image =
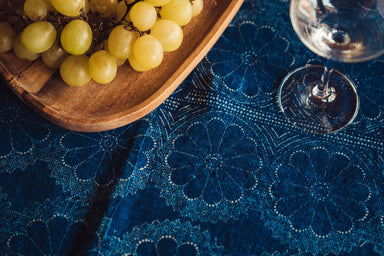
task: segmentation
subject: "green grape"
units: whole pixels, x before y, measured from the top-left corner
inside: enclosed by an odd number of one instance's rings
[[[180,47],[181,44],[183,40],[183,31],[181,27],[175,22],[171,20],[161,19],[159,19],[154,25],[151,29],[151,33],[150,34],[157,38],[159,40],[163,47],[164,52],[168,52],[173,51]]]
[[[85,55],[70,55],[64,59],[64,60],[61,64],[60,69],[60,73],[61,77],[65,83],[71,86],[78,87],[82,86],[88,83],[91,79],[89,71],[89,57]]]
[[[88,0],[84,0],[85,2],[84,6],[83,11],[85,14],[89,14],[88,13],[90,10],[90,1]]]
[[[90,26],[87,22],[82,20],[77,19],[69,22],[64,28],[61,34],[60,41],[61,39],[61,44],[64,50],[65,50],[71,54],[76,55],[82,55],[88,51],[92,43],[92,37],[93,39],[92,31]]]
[[[150,29],[156,21],[157,19],[157,13],[155,8],[152,4],[145,2],[139,2],[132,6],[132,7],[130,11],[130,18],[134,26],[141,31],[146,31]]]
[[[112,55],[108,49],[108,39],[105,40],[95,48],[95,52],[100,50],[104,50],[108,51],[115,60],[118,67],[123,65],[126,62],[127,58],[123,59],[116,58],[116,57]]]
[[[8,22],[0,22],[0,52],[6,52],[12,49],[16,36],[16,32],[15,31]]]
[[[112,55],[117,58],[122,59],[127,59],[130,55],[131,49],[136,38],[135,32],[125,29],[124,25],[120,25],[116,27],[115,27],[111,32],[108,39],[108,49],[111,54]]]
[[[201,13],[204,3],[203,5],[203,0],[193,0],[192,2],[191,0],[192,6],[192,17],[196,16]]]
[[[160,65],[162,61],[164,53],[162,46],[158,39],[151,35],[145,35],[138,38],[135,42],[133,48],[133,53],[136,60],[139,65],[146,69],[151,69],[156,67]]]
[[[122,1],[118,3],[115,14],[115,21],[119,22],[120,20],[124,24],[129,21],[130,21],[129,15],[127,15],[127,3],[126,5],[125,1]]]
[[[115,60],[115,61],[117,65],[117,67],[119,67],[123,65],[124,65],[127,60],[128,59],[119,59],[111,55]]]
[[[169,0],[144,0],[144,1],[149,3],[153,5],[154,6],[158,7],[163,6],[169,3],[171,1]]]
[[[13,49],[16,56],[20,59],[28,61],[33,61],[39,58],[40,56],[40,54],[39,53],[35,53],[28,50],[25,47],[22,43],[21,40],[21,34],[19,34],[14,41],[13,45]]]
[[[94,53],[89,59],[89,71],[91,76],[93,80],[100,84],[105,84],[109,83],[115,78],[117,71],[117,65],[115,60],[107,51],[103,50]]]
[[[43,63],[49,67],[56,69],[59,68],[64,59],[70,55],[67,52],[61,48],[58,42],[59,41],[55,41],[51,48],[43,53],[41,54]]]
[[[46,21],[37,21],[29,25],[22,31],[21,36],[21,40],[24,45],[29,51],[37,53],[41,53],[49,49],[53,44],[56,38],[57,33],[55,27],[50,23]]]
[[[150,70],[149,68],[145,68],[143,67],[139,64],[138,63],[136,59],[133,54],[131,54],[128,59],[129,61],[130,66],[136,71],[141,72],[149,71]]]
[[[162,7],[160,11],[160,16],[165,19],[173,20],[181,26],[183,26],[189,23],[192,17],[193,10],[192,9],[192,5],[190,1],[191,0],[171,0],[168,4]]]
[[[47,9],[48,12],[53,11],[55,10],[50,0],[42,0],[45,2]]]
[[[111,17],[115,15],[118,2],[118,0],[90,0],[90,7],[91,11],[98,14],[103,17]]]
[[[28,18],[29,18],[34,21],[42,20],[46,18],[48,11],[46,3],[42,0],[26,0],[24,4],[24,11]]]
[[[67,16],[71,17],[75,17],[80,15],[81,14],[81,10],[85,10],[86,0],[51,0],[51,2],[54,8],[60,13]]]

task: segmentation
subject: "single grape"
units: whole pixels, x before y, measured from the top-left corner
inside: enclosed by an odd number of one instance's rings
[[[19,34],[14,41],[13,46],[13,50],[16,56],[20,59],[28,61],[33,61],[39,58],[41,54],[32,52],[25,48],[25,47],[22,43],[21,38],[21,34]]]
[[[130,21],[130,18],[128,14],[127,13],[127,3],[126,5],[125,1],[122,1],[118,3],[116,10],[115,17],[115,21],[117,22],[122,21],[122,24],[124,24]]]
[[[37,21],[29,25],[22,31],[21,36],[21,40],[24,45],[29,51],[37,53],[41,53],[49,49],[53,44],[56,38],[57,33],[55,28],[50,22],[44,21]]]
[[[153,6],[160,7],[165,5],[169,3],[171,1],[169,0],[144,0],[144,1],[149,3],[153,5]]]
[[[183,26],[189,23],[192,17],[193,10],[192,9],[192,5],[190,1],[191,0],[171,0],[170,2],[161,8],[160,13],[161,17],[165,19],[173,20],[181,26]]]
[[[48,11],[46,3],[45,4],[44,0],[26,0],[24,4],[24,11],[28,18],[29,18],[34,21],[42,20],[46,18]]]
[[[109,83],[115,78],[117,71],[117,65],[115,60],[107,51],[103,50],[94,53],[89,59],[89,72],[93,80],[100,84],[105,84]]]
[[[108,48],[108,39],[107,39],[105,40],[101,43],[102,44],[97,45],[94,51],[96,52],[97,51],[104,50],[108,51],[115,60],[118,67],[123,65],[126,61],[128,59],[121,59],[117,58],[111,54]]]
[[[138,38],[135,42],[133,48],[133,53],[136,60],[139,65],[146,69],[151,69],[156,67],[160,65],[163,59],[163,54],[164,54],[162,46],[158,39],[151,35],[145,35]]]
[[[66,57],[62,63],[60,67],[60,73],[61,77],[65,83],[71,86],[78,87],[82,86],[88,83],[91,79],[89,71],[89,57],[85,55],[71,55]]]
[[[115,15],[118,2],[118,0],[90,0],[90,7],[91,11],[98,14],[103,17],[111,17]]]
[[[4,21],[5,22],[0,22],[0,52],[6,52],[12,49],[16,36],[16,32],[9,23]]]
[[[69,22],[64,28],[61,34],[61,44],[64,50],[71,54],[76,55],[81,55],[87,52],[91,45],[93,36],[92,31],[90,25],[85,21],[76,19]]]
[[[164,52],[168,52],[173,51],[180,47],[181,44],[183,40],[183,31],[181,27],[175,22],[171,20],[161,19],[159,19],[154,25],[151,29],[151,33],[150,34],[157,38],[159,40],[163,47]]]
[[[191,1],[192,5],[192,17],[196,16],[201,13],[201,12],[203,9],[203,0],[193,0]]]
[[[111,32],[108,39],[108,49],[111,54],[112,55],[117,58],[122,59],[127,59],[130,55],[133,44],[136,39],[136,37],[135,32],[125,29],[124,25],[119,25],[114,28]]]
[[[129,58],[128,58],[130,66],[136,71],[141,72],[149,71],[150,70],[149,68],[145,68],[143,67],[139,64],[138,63],[136,59],[132,53]]]
[[[83,10],[82,10],[84,14],[88,14],[88,13],[90,10],[90,1],[88,0],[84,0],[85,2]]]
[[[67,16],[71,17],[75,17],[80,15],[81,14],[81,10],[84,10],[85,8],[86,0],[51,0],[51,2],[54,8],[60,13]]]
[[[64,49],[63,50],[60,46],[58,42],[59,41],[55,41],[51,48],[43,53],[41,54],[43,63],[49,67],[56,69],[59,68],[64,59],[69,56],[69,52],[68,54]]]
[[[119,59],[111,55],[115,60],[115,61],[117,65],[117,67],[119,67],[125,64],[127,60],[128,59]]]
[[[150,29],[153,26],[157,19],[157,13],[155,7],[151,4],[147,2],[139,2],[132,6],[132,7],[130,11],[130,18],[134,26],[141,31],[146,31]]]
[[[42,0],[45,2],[47,9],[48,12],[53,11],[55,10],[50,0]]]

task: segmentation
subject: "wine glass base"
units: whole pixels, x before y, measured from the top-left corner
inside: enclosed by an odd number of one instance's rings
[[[359,109],[359,100],[355,86],[351,80],[337,70],[333,70],[329,77],[329,88],[330,92],[327,97],[318,97],[316,91],[324,73],[325,67],[320,65],[307,65],[293,71],[285,77],[280,86],[278,93],[278,102],[280,108],[288,120],[297,127],[307,132],[315,134],[326,134],[335,132],[344,128],[354,121]]]

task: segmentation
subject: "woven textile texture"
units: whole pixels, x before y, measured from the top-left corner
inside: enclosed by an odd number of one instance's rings
[[[361,102],[359,114],[353,124],[340,132],[323,136],[309,134],[297,129],[285,120],[277,105],[276,92],[280,82],[290,71],[309,63],[327,64],[326,60],[315,55],[302,44],[291,27],[289,16],[289,0],[245,0],[241,9],[210,52],[173,94],[152,113],[133,123],[117,129],[96,133],[82,133],[66,130],[47,122],[15,97],[2,80],[0,90],[0,255],[124,255],[135,256],[160,255],[251,255],[275,256],[290,255],[384,255],[384,58],[357,64],[331,63],[356,84]]]

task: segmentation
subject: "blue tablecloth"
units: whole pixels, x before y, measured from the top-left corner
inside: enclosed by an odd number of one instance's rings
[[[384,255],[384,58],[360,64],[333,64],[356,83],[361,102],[361,109],[355,122],[345,130],[334,134],[319,136],[302,132],[287,122],[277,106],[276,90],[283,77],[290,71],[308,63],[327,63],[324,59],[316,56],[301,43],[291,27],[288,0],[246,0],[238,14],[211,51],[168,100],[150,114],[135,123],[113,130],[99,133],[82,133],[65,130],[44,120],[16,98],[2,80],[0,93],[0,255],[249,255]]]

